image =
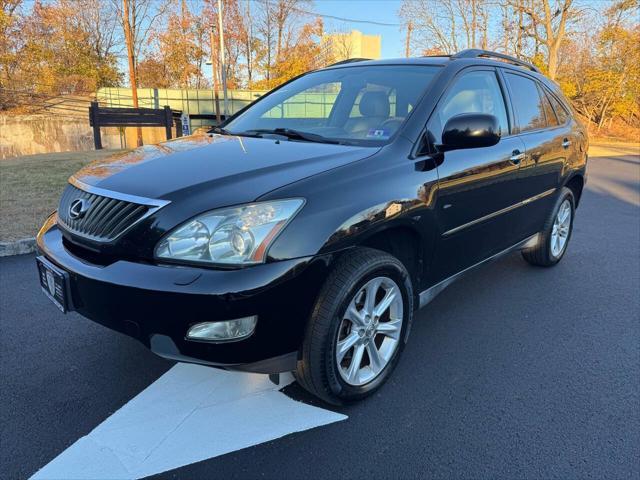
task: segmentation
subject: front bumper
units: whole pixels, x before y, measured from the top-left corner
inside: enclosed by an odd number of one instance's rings
[[[237,270],[219,270],[184,266],[164,265],[118,260],[107,265],[95,265],[66,248],[61,231],[53,224],[39,233],[37,239],[38,250],[48,260],[69,274],[69,304],[71,309],[96,322],[137,339],[157,354],[170,359],[232,369],[265,373],[277,373],[294,369],[298,351],[311,309],[331,262],[330,257],[309,257],[270,263]],[[250,337],[235,342],[219,343],[185,340],[186,333],[191,325],[202,322],[229,320],[258,314],[257,326]]]

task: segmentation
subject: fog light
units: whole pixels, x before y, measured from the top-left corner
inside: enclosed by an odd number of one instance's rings
[[[194,325],[188,330],[187,338],[193,340],[223,342],[228,341],[239,340],[250,336],[253,332],[257,323],[258,316],[251,316],[233,320],[214,322],[205,322]]]

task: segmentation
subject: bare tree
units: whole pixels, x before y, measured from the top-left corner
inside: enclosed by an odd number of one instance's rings
[[[329,44],[329,47],[332,57],[328,62],[334,62],[348,59],[353,57],[354,51],[354,45],[351,39],[351,32],[335,32],[324,37],[325,42]]]
[[[129,11],[129,22],[131,30],[131,36],[133,48],[134,65],[137,65],[138,60],[142,58],[146,50],[153,47],[150,38],[155,31],[157,22],[165,15],[172,0],[127,0]],[[111,0],[116,11],[124,33],[124,22],[123,3],[118,0]]]
[[[266,79],[270,81],[275,63],[284,60],[282,56],[283,52],[289,51],[295,41],[300,30],[301,24],[306,14],[305,8],[311,3],[306,0],[262,0],[255,2],[259,7],[259,13],[256,17],[257,30],[261,37],[265,60],[264,67]]]
[[[550,2],[553,0],[509,0],[510,5],[515,9],[529,18],[531,23],[528,29],[528,34],[538,43],[546,48],[547,52],[547,74],[551,79],[555,79],[557,74],[559,53],[562,42],[565,38],[567,23],[573,12],[572,6],[573,0],[555,0],[554,6]]]
[[[72,5],[77,13],[73,19],[67,19],[67,21],[76,21],[83,30],[90,33],[90,46],[97,58],[104,60],[112,56],[122,52],[124,45],[123,37],[119,28],[118,29],[119,22],[117,11],[112,3],[101,1],[103,0],[60,0],[60,4],[67,4]]]
[[[405,0],[400,9],[400,15],[407,23],[411,22],[412,29],[415,33],[415,42],[426,51],[452,54],[463,48],[489,48],[489,14],[490,4],[489,0]]]

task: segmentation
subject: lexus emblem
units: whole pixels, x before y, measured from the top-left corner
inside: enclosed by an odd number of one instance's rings
[[[83,217],[90,208],[90,204],[86,199],[79,198],[72,201],[69,207],[68,212],[71,219],[79,219]]]

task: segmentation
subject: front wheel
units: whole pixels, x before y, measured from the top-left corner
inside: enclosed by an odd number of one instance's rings
[[[549,216],[541,233],[538,243],[535,247],[523,251],[522,254],[526,261],[534,265],[548,267],[557,264],[565,254],[572,232],[575,209],[575,202],[573,192],[568,188],[564,187]]]
[[[330,403],[339,404],[360,399],[370,395],[382,385],[390,375],[398,360],[406,339],[413,316],[413,292],[410,278],[403,264],[396,258],[384,252],[366,248],[360,248],[346,254],[339,260],[322,289],[310,318],[302,348],[302,357],[298,364],[295,375],[300,384],[313,394]]]

